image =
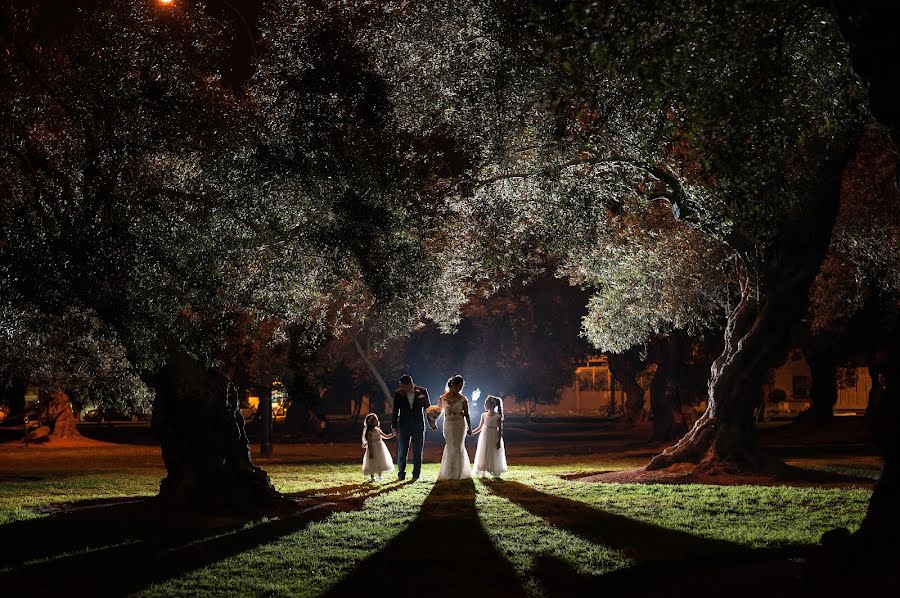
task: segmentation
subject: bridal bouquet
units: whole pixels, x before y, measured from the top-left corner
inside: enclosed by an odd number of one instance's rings
[[[426,408],[425,412],[429,425],[433,430],[437,429],[436,421],[440,416],[442,412],[442,408],[437,405],[433,405]]]

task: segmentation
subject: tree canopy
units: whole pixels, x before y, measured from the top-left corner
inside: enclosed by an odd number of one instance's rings
[[[725,352],[713,367],[709,416],[747,420],[747,402],[723,398],[747,392],[784,350],[787,328],[803,311],[807,291],[828,246],[840,194],[840,171],[853,154],[868,118],[866,96],[834,14],[817,2],[773,3],[657,0],[625,3],[493,0],[323,3],[298,0],[264,5],[249,79],[236,88],[223,82],[229,59],[230,32],[199,3],[166,10],[152,3],[114,2],[84,14],[62,33],[42,37],[34,11],[3,5],[1,85],[9,108],[0,120],[0,281],[5,291],[2,315],[8,346],[30,346],[34,355],[89,353],[74,369],[93,368],[127,380],[158,369],[176,344],[207,364],[226,364],[249,342],[272,348],[346,335],[367,336],[382,348],[430,321],[447,333],[458,327],[467,302],[538,274],[552,263],[556,274],[592,290],[583,332],[596,347],[620,352],[665,332],[725,327]],[[41,385],[75,385],[77,378],[50,368]],[[2,364],[8,376],[32,369],[23,362],[8,354]],[[739,404],[732,415],[717,406]]]

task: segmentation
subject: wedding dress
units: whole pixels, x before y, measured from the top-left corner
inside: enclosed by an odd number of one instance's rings
[[[443,433],[445,440],[445,446],[438,476],[438,480],[456,479],[464,479],[472,477],[470,461],[465,445],[467,426],[464,414],[467,401],[464,397],[448,400],[442,396],[441,405],[443,412]]]
[[[482,417],[482,426],[477,446],[474,465],[475,475],[483,476],[489,474],[497,477],[508,470],[503,439],[500,436],[499,426],[501,421],[501,416],[495,412],[483,412]]]

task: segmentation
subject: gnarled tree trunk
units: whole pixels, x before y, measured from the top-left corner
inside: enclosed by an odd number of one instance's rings
[[[628,425],[633,425],[639,421],[645,405],[644,390],[637,382],[637,377],[640,371],[642,364],[637,355],[636,350],[633,349],[621,354],[608,354],[608,366],[616,381],[621,385],[625,395],[625,420]]]
[[[884,558],[892,556],[896,558],[900,552],[900,487],[900,358],[889,348],[876,355],[869,369],[873,382],[869,398],[872,416],[870,420],[874,438],[884,459],[884,467],[872,495],[866,516],[855,536],[861,540],[869,551],[878,553]]]
[[[856,147],[848,146],[845,151],[832,156],[822,167],[818,185],[811,195],[816,201],[784,224],[772,263],[760,264],[751,246],[738,251],[743,268],[740,301],[729,317],[725,332],[725,348],[711,367],[708,389],[708,406],[705,413],[679,442],[651,460],[646,469],[660,469],[682,462],[699,463],[703,469],[735,469],[757,471],[761,464],[758,440],[754,422],[754,413],[762,395],[762,384],[766,370],[784,362],[792,328],[802,317],[808,303],[809,289],[826,255],[839,204],[843,169]]]
[[[777,289],[761,301],[757,300],[747,286],[743,289],[741,301],[730,316],[725,335],[725,349],[712,365],[708,387],[708,406],[705,413],[679,442],[651,460],[648,469],[660,469],[679,462],[699,463],[706,468],[723,467],[754,470],[761,464],[754,420],[754,411],[760,400],[764,373],[771,365],[782,362],[788,347],[790,325],[799,317],[796,296],[803,296],[812,277],[797,273],[781,282]]]
[[[61,439],[82,438],[81,434],[78,432],[70,398],[66,392],[60,391],[55,391],[48,393],[45,405],[45,413],[50,429],[50,440]]]
[[[152,427],[160,442],[167,475],[160,484],[160,497],[177,503],[237,507],[263,504],[279,496],[265,471],[253,465],[235,387],[225,375],[204,365],[180,348],[171,348],[165,365],[157,375]]]

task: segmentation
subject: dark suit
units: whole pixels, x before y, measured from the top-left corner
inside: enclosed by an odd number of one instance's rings
[[[413,453],[413,478],[419,477],[421,469],[424,444],[424,437],[426,421],[425,410],[431,405],[427,390],[423,387],[413,386],[414,399],[411,407],[406,393],[398,388],[394,393],[394,406],[392,424],[394,430],[398,431],[398,453],[397,457],[398,477],[404,480],[409,448],[411,444]]]

